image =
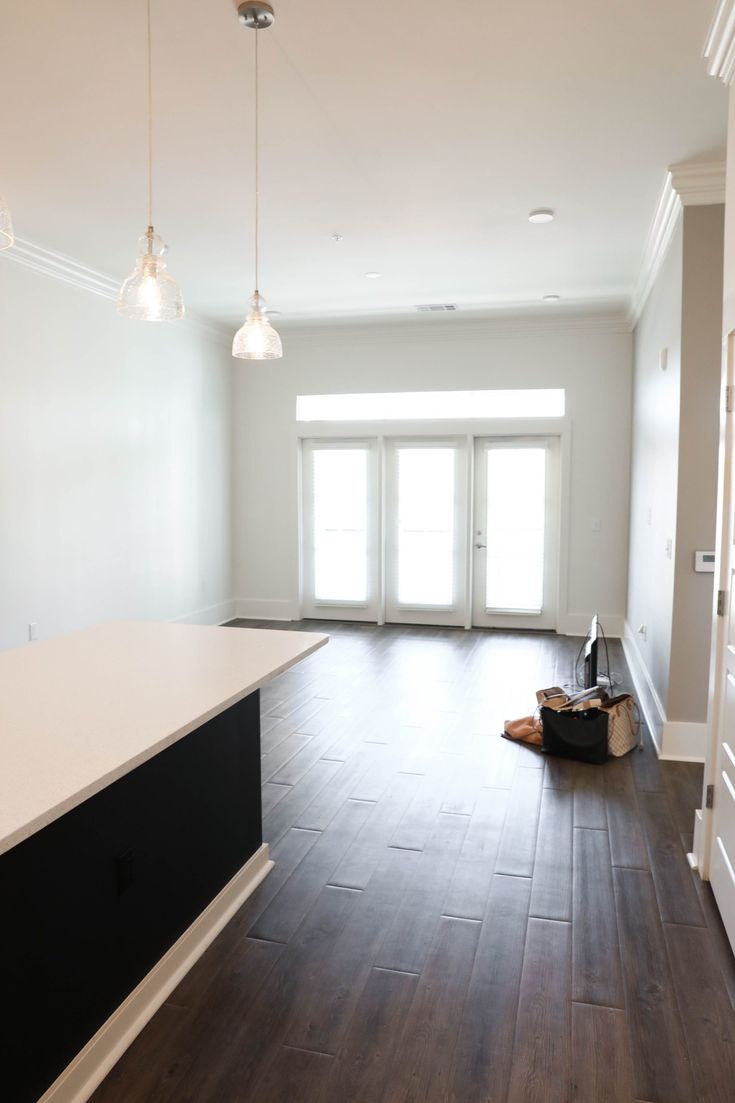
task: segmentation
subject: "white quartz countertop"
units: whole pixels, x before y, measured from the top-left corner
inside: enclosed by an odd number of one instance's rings
[[[327,635],[283,630],[244,629],[167,623],[117,622],[89,628],[33,645],[0,653],[0,855],[324,645]]]

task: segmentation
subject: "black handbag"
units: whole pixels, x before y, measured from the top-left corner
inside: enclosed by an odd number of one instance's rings
[[[545,753],[595,764],[603,764],[608,756],[608,714],[595,707],[584,710],[559,710],[543,707],[541,711],[542,729],[542,748]]]

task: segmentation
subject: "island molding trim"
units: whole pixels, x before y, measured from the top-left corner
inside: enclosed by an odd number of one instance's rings
[[[259,848],[156,964],[40,1098],[38,1103],[85,1103],[167,998],[224,927],[272,869],[274,864],[270,859],[268,843]]]

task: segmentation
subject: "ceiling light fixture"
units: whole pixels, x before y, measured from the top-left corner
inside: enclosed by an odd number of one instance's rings
[[[0,195],[0,251],[11,247],[14,243],[15,239],[10,212],[3,199],[2,195]]]
[[[153,222],[153,147],[152,70],[151,20],[151,0],[146,0],[147,36],[147,98],[148,128],[147,179],[147,200],[148,222],[147,230],[138,240],[139,253],[134,272],[122,283],[117,304],[118,313],[130,319],[147,321],[178,320],[184,315],[184,304],[179,286],[167,271],[164,256],[168,249],[159,235],[155,232]]]
[[[543,301],[549,303],[554,303],[560,301],[561,297],[559,294],[549,294],[543,296]]]
[[[378,279],[382,277],[382,273],[375,271],[369,271],[365,273],[365,277],[369,279]]]
[[[236,358],[254,360],[266,360],[282,358],[282,342],[277,332],[270,324],[263,299],[259,291],[259,109],[258,32],[271,26],[275,18],[273,8],[264,0],[247,0],[238,7],[238,19],[247,28],[254,30],[254,84],[254,169],[255,191],[254,218],[254,262],[255,290],[249,301],[250,307],[246,320],[233,339],[232,354]]]
[[[528,222],[535,224],[544,224],[552,222],[555,216],[553,210],[546,208],[531,210],[528,216]]]

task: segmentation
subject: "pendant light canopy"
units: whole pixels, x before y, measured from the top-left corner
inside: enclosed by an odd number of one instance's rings
[[[2,195],[0,195],[0,251],[8,248],[13,245],[15,240],[10,212],[3,199]]]
[[[250,300],[250,309],[244,324],[235,335],[232,348],[233,356],[240,359],[259,360],[277,359],[282,357],[282,346],[280,337],[270,323],[264,310],[264,301],[258,289],[259,285],[259,100],[258,33],[254,37],[254,50],[255,54],[254,75],[255,90],[254,99],[254,165],[255,187],[254,222],[254,263],[255,291]],[[257,32],[270,27],[275,20],[273,9],[265,0],[247,0],[238,7],[238,18],[243,25]]]
[[[168,272],[164,257],[167,247],[155,230],[153,224],[153,137],[151,15],[151,0],[146,0],[147,30],[148,139],[147,176],[148,222],[147,230],[138,240],[139,254],[134,271],[125,281],[120,290],[117,306],[119,313],[134,320],[153,321],[176,320],[184,315],[184,305],[182,295],[178,285]]]

